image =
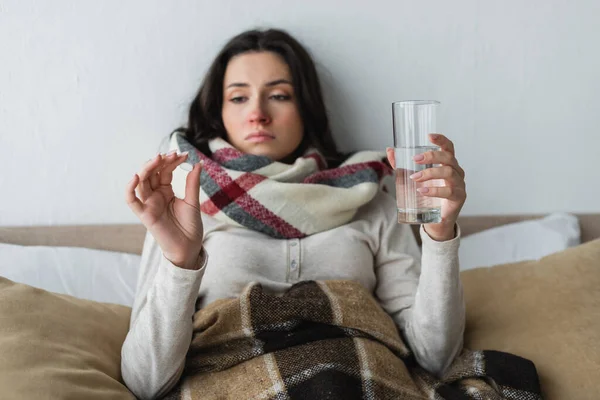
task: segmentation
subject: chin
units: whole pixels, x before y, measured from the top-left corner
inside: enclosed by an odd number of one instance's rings
[[[259,144],[261,145],[252,146],[245,151],[245,153],[260,156],[264,156],[269,158],[274,161],[284,158],[285,157],[281,157],[281,152],[274,149],[270,146],[263,144]]]
[[[257,149],[255,148],[245,152],[245,153],[254,155],[267,157],[275,161],[276,161],[278,157],[276,153],[267,149]]]

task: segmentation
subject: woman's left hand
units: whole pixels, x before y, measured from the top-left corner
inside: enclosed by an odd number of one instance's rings
[[[455,225],[459,214],[466,200],[465,172],[460,166],[455,156],[454,143],[442,134],[432,134],[428,136],[432,143],[440,147],[441,151],[428,151],[414,157],[416,164],[441,164],[440,167],[428,168],[410,176],[416,182],[423,182],[433,179],[444,179],[444,186],[438,187],[423,187],[418,190],[424,196],[442,198],[441,211],[442,222],[433,224],[425,224],[424,228],[431,238],[438,241],[450,240],[455,237]],[[387,156],[391,166],[395,169],[394,148],[387,148]]]

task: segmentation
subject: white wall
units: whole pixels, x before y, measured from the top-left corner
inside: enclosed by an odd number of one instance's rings
[[[542,213],[557,210],[598,213],[600,194],[597,166],[600,146],[600,52],[598,47],[600,4],[599,0],[457,1],[395,1],[345,2],[329,0],[295,2],[270,0],[240,1],[157,0],[47,1],[4,0],[0,6],[0,225],[107,223],[137,222],[123,201],[124,185],[146,160],[154,154],[161,138],[184,121],[187,107],[211,59],[228,38],[244,29],[260,26],[283,27],[300,39],[312,52],[322,73],[337,139],[343,149],[382,148],[391,144],[390,102],[402,99],[430,98],[442,101],[443,112],[440,130],[455,140],[458,159],[466,170],[469,196],[464,214]]]

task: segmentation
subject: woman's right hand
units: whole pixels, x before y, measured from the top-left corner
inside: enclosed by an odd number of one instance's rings
[[[178,154],[174,152],[167,155],[159,154],[145,164],[127,185],[126,192],[126,202],[152,235],[161,249],[164,256],[176,266],[187,269],[199,269],[198,260],[202,250],[203,230],[199,200],[201,163],[196,163],[186,177],[185,198],[181,200],[175,196],[172,187],[172,172],[187,159],[188,152]]]

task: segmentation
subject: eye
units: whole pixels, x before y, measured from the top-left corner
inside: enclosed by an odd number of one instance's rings
[[[246,97],[242,96],[237,96],[239,97],[234,97],[230,99],[230,102],[237,104],[242,103],[246,100]]]
[[[277,95],[272,95],[270,98],[274,99],[278,101],[285,101],[290,99],[292,97],[288,95],[279,94]]]

